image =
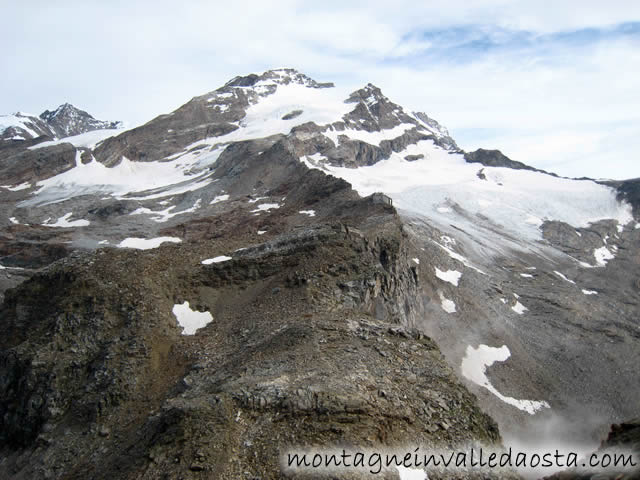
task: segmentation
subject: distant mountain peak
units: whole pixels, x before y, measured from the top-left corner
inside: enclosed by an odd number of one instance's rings
[[[53,131],[57,137],[62,138],[100,129],[114,129],[121,126],[121,122],[104,121],[98,120],[88,113],[67,102],[62,104],[53,111],[45,110],[39,117],[47,123]]]
[[[224,87],[242,87],[273,86],[280,85],[297,84],[313,88],[329,88],[334,87],[334,83],[320,83],[293,68],[279,68],[266,71],[260,75],[254,73],[244,76],[239,76],[235,77],[225,84]]]
[[[42,136],[54,138],[63,138],[101,129],[116,129],[121,127],[122,123],[118,121],[104,121],[98,120],[85,111],[79,109],[67,102],[60,105],[54,110],[46,110],[38,116],[21,112],[17,112],[11,115],[0,115],[0,140],[24,140],[37,138]]]

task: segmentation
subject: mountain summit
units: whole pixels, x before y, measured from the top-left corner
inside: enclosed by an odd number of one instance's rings
[[[46,110],[38,116],[49,125],[56,137],[61,138],[77,135],[95,130],[104,129],[116,129],[121,127],[121,122],[113,122],[96,120],[93,116],[84,111],[79,109],[68,103],[65,103],[53,111]]]
[[[59,139],[102,129],[119,129],[123,123],[97,120],[85,111],[79,109],[66,102],[53,111],[46,110],[38,116],[18,112],[12,115],[0,115],[0,141],[34,139],[41,136],[50,137],[50,139]]]

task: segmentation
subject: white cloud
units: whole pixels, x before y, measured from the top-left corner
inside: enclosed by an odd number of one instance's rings
[[[515,158],[543,168],[555,166],[572,175],[640,176],[640,163],[631,161],[640,144],[632,133],[639,123],[640,52],[638,35],[608,36],[589,43],[555,41],[555,34],[586,28],[600,29],[640,20],[640,3],[612,0],[605,4],[591,0],[556,2],[552,8],[542,2],[495,0],[439,0],[422,4],[411,1],[352,3],[328,1],[320,5],[293,0],[276,2],[253,1],[236,3],[146,1],[131,3],[70,1],[52,7],[50,2],[37,1],[6,5],[0,23],[0,41],[13,47],[6,51],[1,103],[6,111],[41,111],[69,101],[101,118],[142,122],[174,109],[192,97],[217,88],[233,76],[283,66],[295,67],[320,81],[331,81],[354,90],[369,81],[381,87],[387,96],[408,108],[424,111],[448,126],[463,148],[500,148]],[[479,51],[457,49],[465,40],[461,32],[469,32]],[[500,48],[482,50],[483,41],[498,43]],[[469,129],[486,129],[487,133],[468,135]]]

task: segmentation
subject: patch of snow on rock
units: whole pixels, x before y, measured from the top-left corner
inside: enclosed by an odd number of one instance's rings
[[[225,201],[229,199],[229,195],[228,194],[224,194],[222,195],[218,195],[209,203],[213,205],[214,204]]]
[[[602,267],[606,266],[607,262],[615,258],[613,254],[605,247],[600,247],[594,251],[594,256],[596,260],[597,265]]]
[[[505,362],[511,355],[509,350],[506,344],[499,348],[492,347],[482,344],[475,348],[469,345],[461,364],[461,369],[463,376],[478,385],[485,388],[504,402],[528,413],[532,416],[538,411],[544,408],[550,408],[550,406],[546,401],[520,400],[502,395],[491,383],[486,374],[486,369],[496,362]]]
[[[194,335],[196,331],[204,327],[211,322],[213,318],[210,312],[199,312],[190,309],[189,302],[186,301],[182,304],[175,304],[172,311],[177,320],[178,324],[183,328],[182,335]]]
[[[462,275],[462,273],[456,270],[452,270],[442,271],[435,266],[436,276],[442,280],[448,282],[457,287],[460,279]]]
[[[456,307],[455,303],[451,300],[444,297],[444,296],[440,291],[439,294],[441,301],[441,305],[443,310],[448,313],[455,313],[456,311]]]
[[[59,218],[58,218],[56,222],[52,223],[43,223],[43,226],[52,227],[68,228],[89,226],[90,222],[87,220],[81,219],[79,220],[69,221],[69,219],[74,213],[70,212]]]
[[[175,237],[158,237],[150,239],[139,238],[135,237],[131,237],[125,239],[118,244],[118,247],[123,248],[131,248],[143,250],[153,249],[159,247],[163,243],[167,242],[174,243],[181,243],[182,239]]]
[[[575,283],[574,281],[569,279],[564,275],[560,272],[556,271],[554,271],[555,274],[564,280],[572,284],[576,284]]]
[[[219,263],[230,260],[233,258],[231,257],[222,255],[212,258],[203,260],[201,263],[205,265],[209,265],[215,263]]]
[[[1,187],[11,191],[18,191],[30,188],[31,184],[28,182],[27,182],[14,186],[1,186]]]
[[[515,305],[511,307],[513,311],[520,315],[523,315],[525,311],[529,310],[528,309],[518,301],[516,301]]]
[[[253,213],[265,211],[267,211],[267,212],[272,209],[276,209],[280,208],[281,205],[276,203],[265,203],[257,206],[258,207],[250,212]]]

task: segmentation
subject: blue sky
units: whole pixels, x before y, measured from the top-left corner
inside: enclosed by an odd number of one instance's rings
[[[35,0],[5,5],[0,23],[0,39],[4,44],[0,96],[0,111],[7,114],[18,110],[36,113],[68,101],[101,118],[140,123],[180,106],[190,98],[215,89],[233,76],[291,65],[320,81],[330,81],[353,90],[369,82],[378,85],[388,97],[409,109],[424,111],[445,125],[464,149],[498,148],[512,158],[566,175],[618,178],[640,177],[640,3],[626,0],[580,1],[457,0],[417,2],[413,1],[323,2],[235,2],[190,1],[185,5],[167,1],[49,2]]]

